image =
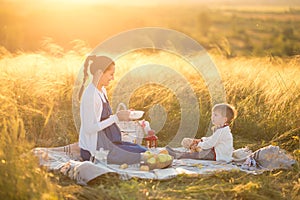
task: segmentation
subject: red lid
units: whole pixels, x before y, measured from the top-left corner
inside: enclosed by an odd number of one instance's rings
[[[157,140],[159,138],[155,135],[153,135],[145,137],[146,140]]]

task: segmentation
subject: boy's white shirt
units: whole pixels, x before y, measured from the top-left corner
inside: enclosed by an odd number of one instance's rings
[[[202,138],[203,142],[198,142],[198,147],[202,148],[203,149],[209,149],[214,147],[214,148],[216,155],[216,160],[219,161],[224,161],[228,162],[232,161],[233,145],[233,139],[231,131],[229,126],[226,126],[226,127],[218,129],[209,137],[204,137]]]
[[[102,101],[105,102],[104,94],[107,99],[107,94],[106,90],[103,86],[100,92],[93,83],[90,83],[85,90],[82,97],[80,105],[80,112],[81,124],[79,138],[79,147],[92,153],[96,150],[97,140],[97,133],[102,130],[108,127],[114,123],[118,122],[118,118],[116,115],[112,115],[107,119],[100,122],[101,116],[103,109],[103,105]]]

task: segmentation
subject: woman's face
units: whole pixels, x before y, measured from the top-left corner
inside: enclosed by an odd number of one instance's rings
[[[108,86],[111,80],[114,80],[115,66],[113,65],[109,67],[109,69],[104,72],[100,78],[98,85],[100,87],[104,86]]]

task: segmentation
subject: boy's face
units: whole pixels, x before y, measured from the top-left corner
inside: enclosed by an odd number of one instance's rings
[[[216,126],[223,126],[227,120],[227,118],[222,115],[220,111],[216,110],[215,109],[212,113],[212,123]]]

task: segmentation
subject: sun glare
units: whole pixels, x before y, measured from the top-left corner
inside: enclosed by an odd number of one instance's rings
[[[57,0],[57,2],[73,3],[84,4],[93,4],[100,3],[98,4],[104,3],[108,3],[111,1],[107,0]]]
[[[167,0],[163,1],[159,0],[146,1],[134,0],[125,0],[127,1],[119,0],[44,0],[42,1],[36,1],[39,2],[45,2],[54,5],[58,6],[65,5],[85,5],[104,4],[108,5],[127,6],[149,6],[167,4],[178,4],[183,2],[180,0],[173,0],[171,1]],[[32,0],[35,1],[37,0]]]
[[[115,0],[43,0],[48,3],[61,4],[109,4],[124,5],[124,4],[128,5],[132,5],[145,4],[143,3],[142,3],[138,0],[129,0],[125,1]]]

